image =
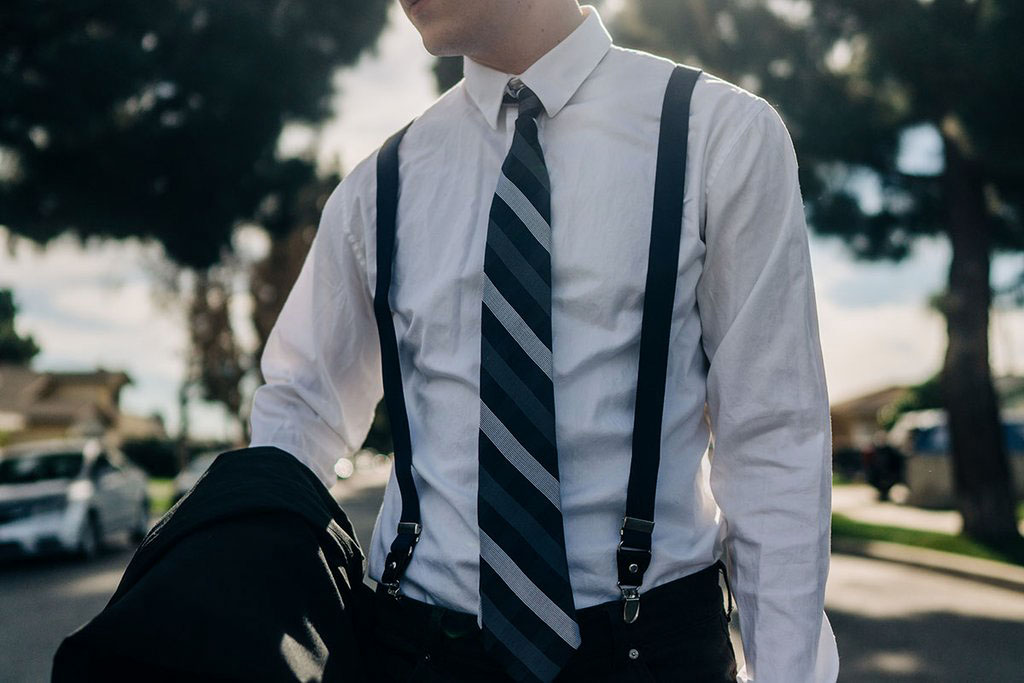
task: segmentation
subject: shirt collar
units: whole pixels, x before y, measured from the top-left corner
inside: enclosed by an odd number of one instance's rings
[[[554,117],[568,101],[609,49],[612,39],[594,6],[589,4],[580,6],[585,18],[569,35],[533,63],[521,74],[508,74],[479,63],[464,55],[463,62],[466,89],[492,129],[496,129],[505,86],[510,78],[516,76],[538,96],[549,117]]]

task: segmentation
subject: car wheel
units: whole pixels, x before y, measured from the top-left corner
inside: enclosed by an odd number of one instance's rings
[[[81,530],[76,554],[80,560],[89,560],[93,559],[99,555],[102,549],[102,533],[100,524],[95,514],[89,514]]]
[[[148,499],[144,499],[140,507],[136,524],[132,532],[131,536],[132,542],[139,543],[145,538],[148,533],[150,528],[149,517],[149,503]]]

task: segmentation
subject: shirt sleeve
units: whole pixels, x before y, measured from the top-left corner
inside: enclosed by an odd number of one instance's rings
[[[270,333],[260,362],[265,381],[255,392],[251,414],[251,446],[270,445],[286,450],[308,466],[329,489],[335,482],[334,464],[360,447],[371,426],[376,406],[383,394],[379,344],[366,270],[365,253],[355,236],[364,234],[360,196],[370,196],[362,191],[356,167],[337,187],[324,207],[318,229],[299,274]]]
[[[707,399],[714,443],[711,467],[711,489],[724,519],[727,562],[738,606],[745,661],[739,680],[765,683],[806,681],[833,682],[838,676],[838,656],[834,636],[823,610],[825,585],[829,567],[831,511],[831,428],[806,225],[792,140],[778,112],[764,99],[711,171],[706,188],[705,259],[696,294],[707,358]]]

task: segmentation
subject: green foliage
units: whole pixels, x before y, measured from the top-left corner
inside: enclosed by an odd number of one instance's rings
[[[950,340],[942,371],[957,474],[957,496],[966,532],[976,539],[1006,539],[1007,544],[1021,542],[1013,521],[1007,457],[1000,445],[998,405],[992,398],[991,368],[975,359],[984,357],[988,344],[991,252],[1024,249],[1024,131],[1016,114],[1024,109],[1024,40],[1024,2],[1009,0],[633,0],[609,24],[619,44],[658,53],[694,65],[763,97],[784,117],[798,156],[801,189],[809,224],[817,233],[842,237],[855,258],[902,260],[916,238],[926,235],[947,235],[952,247],[948,290],[934,300],[946,318]],[[907,134],[930,134],[938,143],[935,153],[915,164],[907,163]],[[862,205],[864,184],[876,185],[879,207]],[[931,403],[931,393],[914,399]]]
[[[890,542],[948,552],[986,559],[1024,565],[1024,543],[1019,540],[1001,547],[997,547],[972,540],[964,536],[881,525],[869,524],[853,520],[840,514],[834,514],[832,520],[832,536],[837,537]]]
[[[173,259],[186,266],[205,267],[217,262],[234,226],[243,219],[260,221],[274,233],[291,227],[277,210],[314,175],[311,163],[297,160],[281,161],[274,155],[280,131],[287,121],[318,122],[328,114],[332,75],[338,67],[352,64],[383,30],[388,4],[385,0],[246,0],[238,3],[209,0],[78,0],[7,0],[0,5],[0,224],[42,243],[64,232],[115,237],[146,236],[158,239]]]
[[[16,314],[18,309],[13,297],[12,291],[8,289],[0,289],[0,363],[8,363],[18,365],[28,365],[34,356],[39,353],[40,349],[31,336],[19,336],[14,327]]]
[[[898,259],[907,255],[914,236],[940,234],[947,226],[949,192],[943,181],[944,159],[937,159],[935,170],[905,169],[900,157],[903,132],[917,126],[929,127],[973,162],[988,187],[994,247],[1018,250],[1024,247],[1024,131],[1014,113],[1024,109],[1024,40],[1024,3],[1014,0],[816,0],[812,3],[770,0],[660,0],[629,3],[609,26],[619,44],[651,51],[703,67],[766,98],[785,118],[800,159],[800,179],[810,224],[819,233],[843,236],[856,257]],[[857,184],[865,180],[865,172],[881,187],[882,207],[865,212],[856,195]]]
[[[944,404],[941,389],[941,374],[937,373],[924,381],[911,387],[897,399],[880,410],[878,418],[879,426],[885,430],[889,430],[903,414],[910,411],[927,409],[942,408]]]
[[[164,515],[174,502],[175,484],[173,478],[154,478],[150,477],[147,482],[147,493],[150,503],[150,516],[160,517]]]
[[[463,56],[443,56],[436,59],[432,68],[436,86],[438,92],[444,92],[456,84],[463,76]]]

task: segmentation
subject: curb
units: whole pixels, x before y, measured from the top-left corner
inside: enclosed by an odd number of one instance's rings
[[[998,587],[1024,594],[1024,568],[1006,563],[883,541],[871,541],[851,538],[840,537],[832,539],[832,553],[858,556],[925,569]]]

